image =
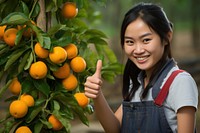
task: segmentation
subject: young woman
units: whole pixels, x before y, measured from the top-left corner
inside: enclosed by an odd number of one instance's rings
[[[88,77],[85,83],[85,92],[86,96],[94,100],[94,108],[98,118],[106,133],[169,133],[191,133],[195,132],[195,113],[197,109],[198,99],[198,93],[196,83],[189,73],[182,71],[169,83],[168,90],[164,90],[164,87],[166,82],[172,74],[179,69],[171,55],[170,47],[171,45],[173,32],[172,31],[172,25],[167,18],[162,8],[157,5],[149,3],[139,3],[127,12],[124,18],[121,29],[121,46],[128,58],[124,71],[122,92],[124,101],[114,114],[112,110],[111,110],[102,93],[101,88],[102,83],[101,74],[102,60],[97,61],[96,71],[92,76]],[[155,99],[158,97],[164,101],[157,105]],[[166,95],[159,94],[163,89]]]

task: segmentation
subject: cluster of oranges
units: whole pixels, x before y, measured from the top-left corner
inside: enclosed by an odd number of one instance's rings
[[[32,53],[35,54],[36,60],[31,64],[28,72],[33,79],[37,80],[46,78],[48,73],[54,76],[55,80],[58,79],[63,86],[67,91],[72,91],[76,89],[79,83],[78,79],[75,74],[81,73],[86,70],[86,62],[84,58],[80,56],[77,45],[72,43],[68,44],[64,47],[58,46],[53,47],[51,51],[44,48],[39,42],[35,42]],[[12,101],[9,107],[9,112],[15,119],[19,119],[25,117],[28,112],[29,107],[34,107],[35,101],[32,95],[26,94],[21,94],[22,90],[22,86],[20,82],[16,76],[12,80],[8,88],[12,94],[18,96],[18,99]],[[13,47],[15,46],[17,34],[19,30],[26,28],[23,33],[23,37],[30,38],[31,34],[35,35],[31,28],[27,28],[25,24],[22,26],[18,26],[15,28],[9,28],[6,26],[0,26],[0,40],[3,40],[8,46]],[[62,13],[63,17],[67,19],[71,19],[77,16],[78,12],[78,8],[77,8],[75,3],[70,2],[66,2],[62,7]],[[77,101],[80,107],[85,108],[89,103],[89,99],[81,92],[75,92],[74,97]],[[48,122],[52,124],[52,130],[61,130],[63,127],[62,123],[52,114],[48,118]],[[33,132],[26,126],[22,126],[16,129],[16,133],[20,133],[24,132],[29,133]],[[55,65],[59,68],[53,71],[49,69],[47,63],[49,61]],[[35,26],[36,22],[31,21]]]
[[[78,55],[78,49],[76,45],[71,43],[64,47],[59,46],[55,46],[52,51],[53,52],[50,52],[46,49],[41,46],[40,43],[36,43],[34,47],[35,54],[36,54],[38,58],[49,58],[52,63],[57,64],[62,64],[57,70],[52,72],[52,73],[54,77],[62,80],[62,83],[65,89],[69,91],[70,91],[74,90],[77,86],[78,85],[78,81],[76,77],[73,73],[74,72],[79,73],[83,72],[86,68],[86,62],[83,57],[79,56]],[[29,71],[30,75],[35,79],[41,79],[45,77],[47,75],[48,69],[47,65],[43,61],[39,60],[31,65]]]
[[[28,108],[34,106],[35,102],[34,98],[30,95],[28,94],[24,94],[20,95],[21,89],[21,84],[18,80],[18,78],[13,78],[13,80],[12,80],[10,85],[9,86],[9,90],[10,90],[12,94],[17,95],[19,95],[19,99],[12,101],[9,107],[9,111],[11,115],[12,116],[16,119],[23,118],[28,112]],[[16,133],[21,133],[22,131],[26,131],[26,133],[32,133],[30,129],[26,126],[23,126],[19,127],[16,131]]]

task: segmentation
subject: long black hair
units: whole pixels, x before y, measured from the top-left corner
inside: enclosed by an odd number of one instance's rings
[[[168,58],[172,58],[170,46],[170,41],[168,37],[168,33],[173,30],[172,29],[172,25],[169,21],[165,13],[161,7],[155,4],[149,3],[140,3],[136,5],[126,13],[121,27],[121,45],[123,49],[124,47],[124,37],[127,26],[138,18],[140,18],[152,29],[158,34],[162,42],[165,42],[169,45],[165,45],[164,54],[156,65],[156,66],[150,78],[150,82],[152,80],[155,75],[162,67],[165,63],[167,59]],[[126,64],[123,77],[123,87],[122,92],[124,100],[128,101],[132,98],[139,86],[139,83],[137,79],[138,75],[141,71],[129,58],[126,63]],[[151,86],[147,86],[142,95],[143,99],[145,97],[148,91]],[[130,90],[130,78],[132,81],[132,87]]]

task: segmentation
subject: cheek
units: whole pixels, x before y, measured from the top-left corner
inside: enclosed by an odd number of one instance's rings
[[[132,52],[131,51],[131,47],[129,47],[125,45],[124,46],[124,51],[126,55],[130,55]]]

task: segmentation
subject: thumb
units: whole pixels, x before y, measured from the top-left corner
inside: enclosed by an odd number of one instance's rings
[[[99,77],[97,78],[101,78],[101,74],[102,64],[102,60],[98,60],[96,66],[96,70],[94,74],[94,76]]]

